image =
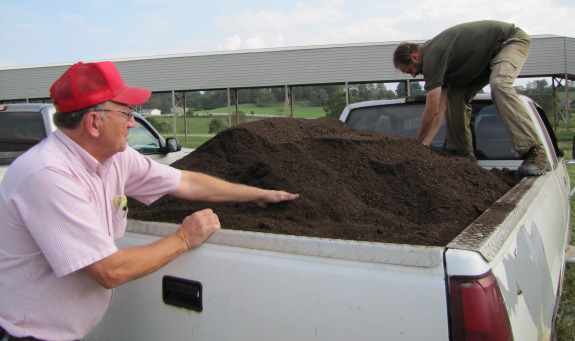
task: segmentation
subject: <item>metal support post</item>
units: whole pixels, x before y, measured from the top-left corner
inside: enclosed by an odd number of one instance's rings
[[[350,105],[349,104],[349,83],[347,82],[345,82],[345,88],[346,102],[346,106]]]
[[[556,102],[556,90],[557,88],[556,83],[561,83],[554,77],[552,77],[552,107],[553,125],[554,129],[556,129],[558,125],[559,120],[558,117]]]
[[[188,142],[188,126],[187,117],[186,98],[186,92],[184,91],[182,95],[182,103],[184,115],[184,141],[186,145]]]
[[[173,124],[173,136],[175,137],[177,136],[176,123],[176,105],[175,92],[176,91],[172,90],[172,106]]]
[[[566,103],[565,104],[566,116],[567,120],[566,123],[566,128],[569,129],[570,127],[570,114],[571,116],[570,109],[570,101],[569,82],[569,78],[567,72],[565,75],[565,99]]]
[[[231,93],[231,89],[229,88],[227,88],[227,98],[228,116],[228,128],[231,127]]]
[[[284,116],[293,118],[293,98],[292,87],[287,85],[285,85],[285,93],[284,112]]]
[[[239,111],[239,102],[238,93],[238,89],[233,89],[233,94],[235,105],[235,109],[236,125],[238,125],[240,124]]]

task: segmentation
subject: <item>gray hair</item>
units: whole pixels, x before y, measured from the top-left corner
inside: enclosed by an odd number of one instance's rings
[[[104,103],[100,103],[93,106],[75,111],[70,112],[66,113],[56,113],[53,117],[54,124],[59,128],[67,129],[72,130],[77,128],[85,114],[91,111],[99,110],[104,108]],[[102,112],[103,116],[105,116],[105,112]]]

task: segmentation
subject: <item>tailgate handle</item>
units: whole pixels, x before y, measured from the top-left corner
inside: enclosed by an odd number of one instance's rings
[[[199,312],[203,311],[202,298],[202,284],[196,281],[169,276],[164,276],[162,282],[162,294],[164,303],[175,306],[192,310]]]

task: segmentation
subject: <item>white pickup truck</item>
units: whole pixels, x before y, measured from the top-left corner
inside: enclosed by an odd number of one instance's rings
[[[55,105],[47,103],[28,103],[26,104],[0,104],[0,182],[3,177],[10,163],[18,156],[43,139],[56,129],[53,123],[52,118],[56,111]],[[135,112],[136,127],[130,130],[128,144],[143,154],[161,163],[170,164],[188,154],[191,149],[182,149],[177,139],[173,138],[164,139],[156,129],[140,115]]]
[[[113,301],[101,324],[85,340],[361,340],[550,340],[553,335],[553,323],[560,295],[570,234],[570,181],[562,155],[539,107],[529,99],[523,98],[547,152],[551,170],[543,176],[525,178],[445,246],[423,246],[337,240],[230,230],[217,231],[200,247],[183,255],[153,274],[116,288]],[[411,136],[417,129],[424,104],[423,100],[409,99],[358,103],[347,106],[340,119],[357,128]],[[480,166],[516,169],[521,162],[509,144],[507,135],[489,97],[479,97],[474,104],[476,152]],[[118,242],[121,248],[147,244],[176,231],[177,225],[128,220],[128,233]],[[443,143],[440,135],[436,143]]]
[[[529,99],[524,98],[548,153],[552,170],[543,176],[524,179],[447,245],[439,247],[334,240],[227,230],[218,231],[201,247],[180,257],[154,274],[117,288],[109,310],[101,324],[85,340],[358,340],[542,340],[550,339],[566,261],[565,248],[570,236],[569,179],[561,153],[539,107]],[[55,110],[51,104],[17,105],[0,105],[0,156],[7,156],[5,163],[53,131],[51,117]],[[357,103],[347,107],[340,119],[354,127],[414,137],[424,103],[420,100],[411,99]],[[480,96],[474,104],[476,154],[482,167],[516,168],[521,162],[509,146],[509,141],[489,98]],[[174,233],[178,226],[153,222],[129,221],[128,232],[119,242],[120,248],[151,243],[162,236]],[[159,156],[170,147],[145,120],[137,115],[138,128],[132,129],[129,144],[144,153]],[[138,138],[140,128],[153,139]],[[433,147],[441,147],[443,137],[439,136]]]

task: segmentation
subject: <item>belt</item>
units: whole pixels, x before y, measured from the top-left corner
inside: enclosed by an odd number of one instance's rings
[[[31,337],[16,337],[12,336],[5,331],[1,326],[0,329],[0,341],[41,341],[41,340]]]
[[[521,28],[517,27],[516,26],[512,32],[511,37],[512,38],[514,37],[518,34],[516,33],[523,32],[524,32]]]

